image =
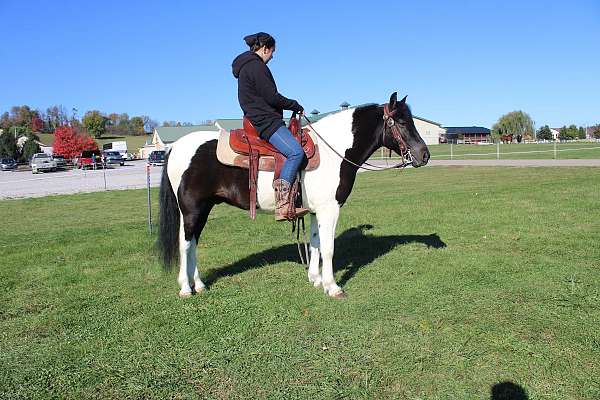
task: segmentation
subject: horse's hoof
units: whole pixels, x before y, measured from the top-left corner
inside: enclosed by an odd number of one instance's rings
[[[204,287],[199,287],[198,289],[194,289],[194,293],[197,294],[201,294],[207,291],[206,287],[202,286]]]
[[[336,299],[344,299],[347,297],[345,293],[342,288],[336,287],[335,288],[331,290],[325,289],[325,293],[330,297]]]
[[[342,290],[341,291],[334,293],[336,294],[330,295],[331,298],[336,299],[346,299],[347,297],[346,293]]]
[[[182,298],[188,298],[192,296],[194,294],[191,292],[181,292],[180,290],[179,295],[179,297]]]

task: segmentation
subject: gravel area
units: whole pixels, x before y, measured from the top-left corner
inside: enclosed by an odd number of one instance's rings
[[[72,170],[34,174],[30,171],[0,171],[0,199],[15,198],[38,197],[56,194],[69,194],[74,193],[143,188],[147,187],[146,164],[145,160],[129,161],[123,166],[110,167],[105,170]],[[150,172],[151,186],[158,186],[160,182],[162,166],[152,166]]]

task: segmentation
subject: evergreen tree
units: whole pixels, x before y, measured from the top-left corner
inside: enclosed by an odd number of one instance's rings
[[[18,153],[16,140],[13,134],[7,131],[0,135],[0,156],[7,157],[11,157],[17,160],[18,156]]]

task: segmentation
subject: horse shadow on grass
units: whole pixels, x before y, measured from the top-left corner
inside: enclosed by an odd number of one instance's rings
[[[506,381],[493,385],[490,391],[490,400],[528,400],[528,395],[524,388],[510,381]]]
[[[373,228],[373,225],[360,225],[360,226],[348,229],[338,236],[335,241],[335,250],[333,262],[335,271],[343,270],[345,271],[337,283],[343,286],[361,269],[392,250],[397,246],[410,243],[421,243],[430,248],[443,249],[446,245],[437,234],[423,235],[403,235],[375,236],[364,233]],[[248,270],[271,264],[283,262],[300,262],[296,244],[288,244],[268,249],[248,256],[230,265],[208,271],[204,280],[206,284],[211,285],[221,278],[238,274]]]

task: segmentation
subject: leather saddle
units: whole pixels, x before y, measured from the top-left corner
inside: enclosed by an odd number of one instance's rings
[[[244,117],[243,122],[243,129],[234,129],[229,132],[221,131],[217,147],[217,157],[223,164],[249,169],[250,211],[250,217],[255,220],[256,212],[256,195],[258,171],[274,172],[274,180],[279,179],[280,173],[286,158],[272,145],[259,137],[258,133],[249,120]],[[320,161],[318,149],[308,129],[302,129],[300,121],[294,114],[290,120],[289,129],[297,141],[301,144],[306,156],[300,168],[306,171],[317,169]]]

